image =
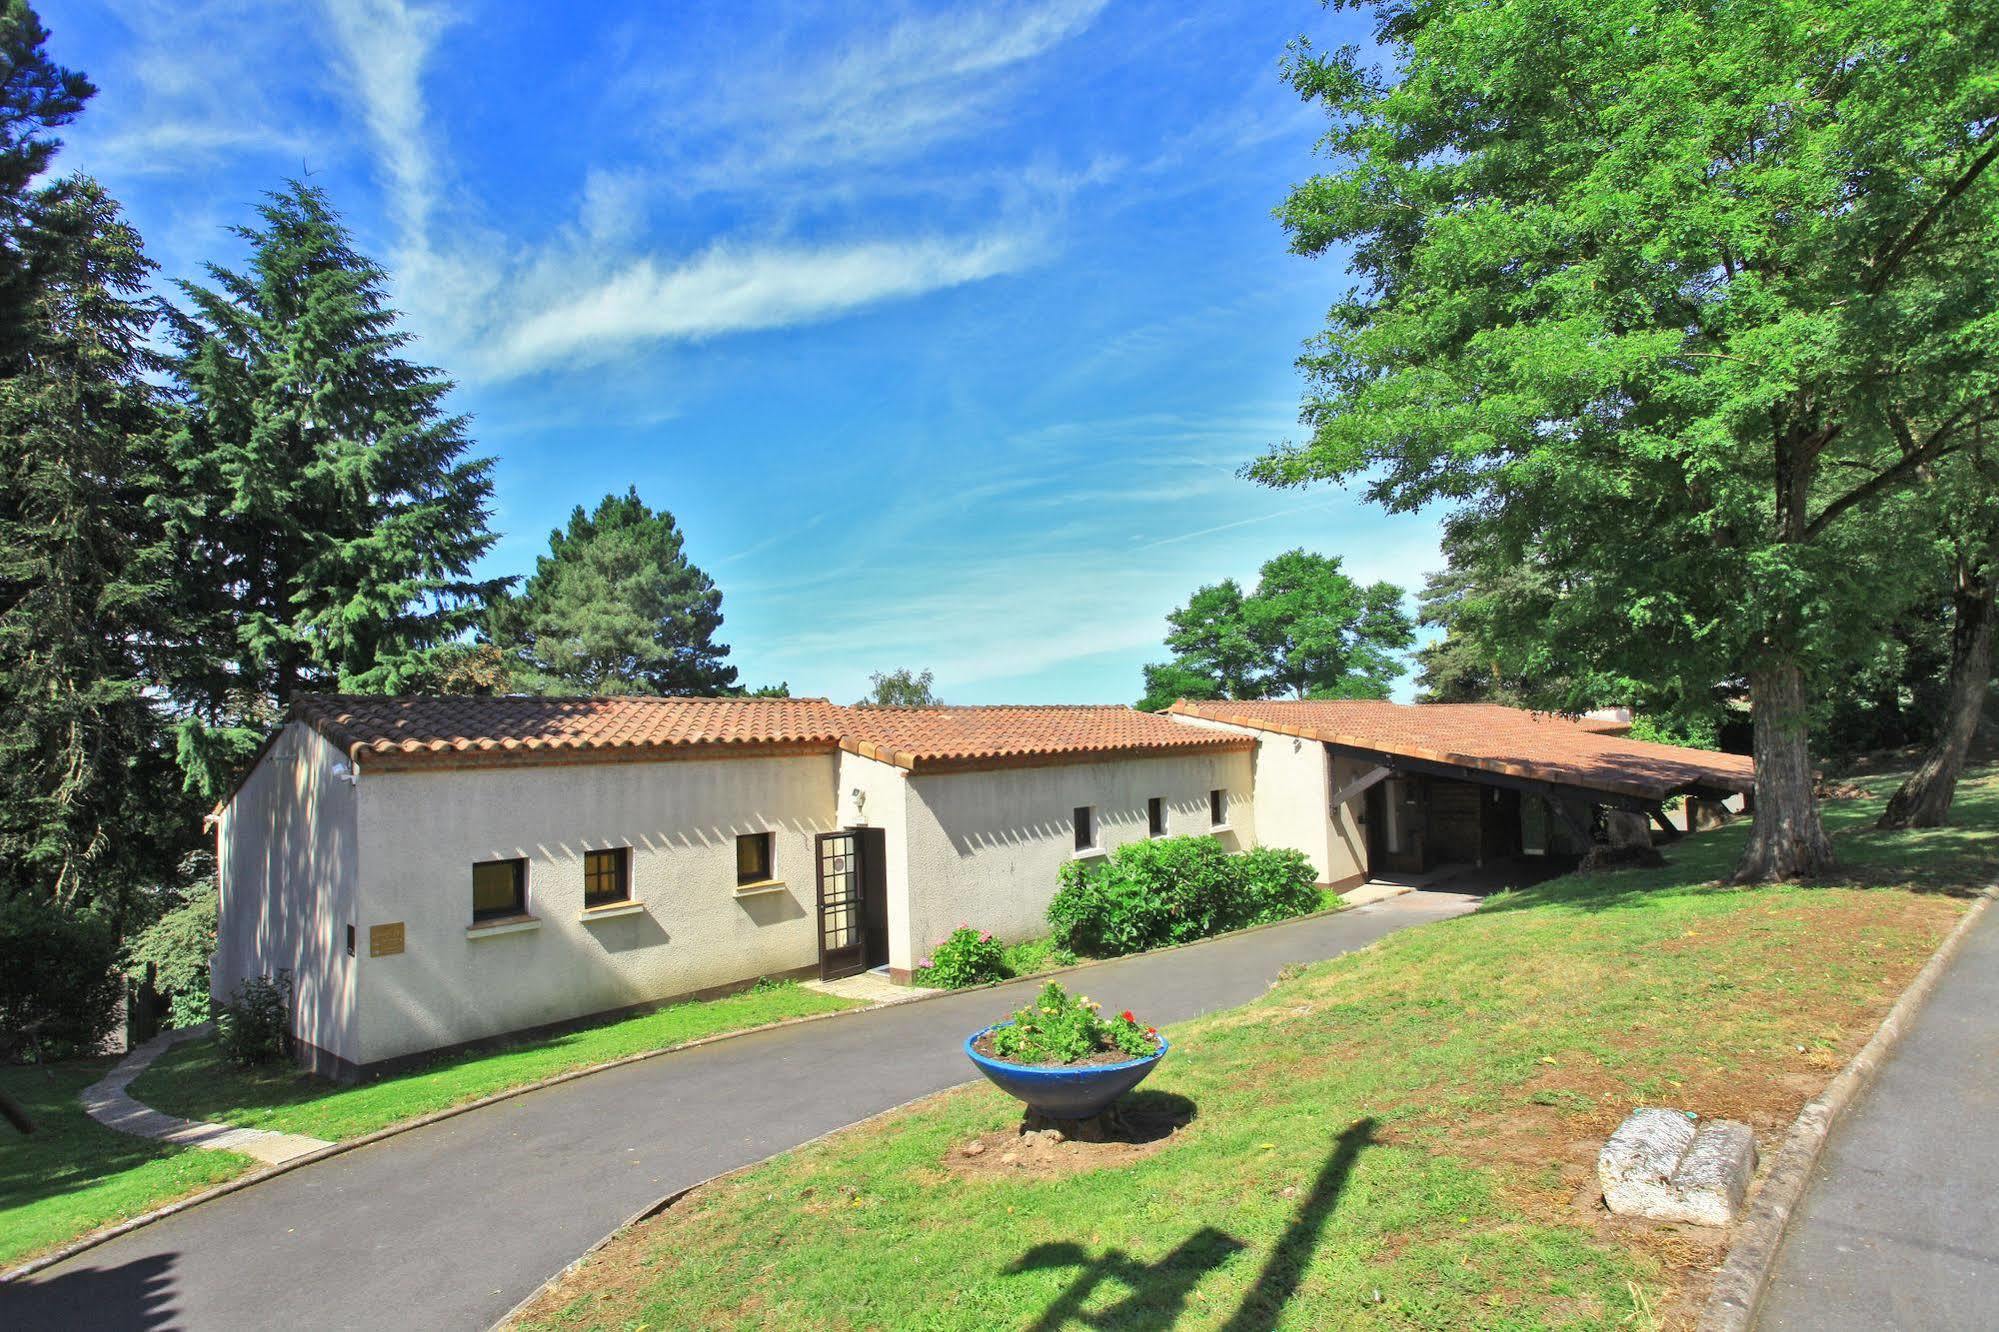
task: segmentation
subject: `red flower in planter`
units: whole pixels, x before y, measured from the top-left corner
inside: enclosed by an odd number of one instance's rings
[[[1120,1013],[1121,1019],[1125,1022],[1136,1026],[1136,1021],[1131,1011],[1126,1010]]]

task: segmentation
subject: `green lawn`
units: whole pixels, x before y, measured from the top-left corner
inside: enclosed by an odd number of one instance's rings
[[[785,983],[711,1000],[678,1004],[628,1019],[495,1051],[457,1056],[404,1074],[346,1088],[301,1075],[287,1065],[247,1071],[224,1060],[210,1040],[176,1045],[129,1089],[140,1100],[170,1114],[342,1140],[570,1070],[789,1018],[855,1007],[854,1003]],[[76,1096],[116,1061],[101,1059],[44,1067],[0,1067],[0,1083],[30,1108],[40,1131],[26,1138],[0,1124],[0,1264],[12,1263],[245,1172],[257,1163],[234,1153],[175,1148],[112,1132],[86,1117]]]
[[[1742,824],[1679,844],[1667,869],[1558,880],[1497,898],[1475,915],[1393,936],[1368,950],[1290,974],[1257,1003],[1172,1028],[1175,1050],[1138,1098],[1194,1117],[1160,1145],[1082,1169],[994,1166],[1003,1145],[972,1161],[957,1146],[1016,1124],[1019,1106],[985,1085],[954,1091],[710,1186],[612,1243],[526,1314],[529,1327],[1229,1328],[1661,1327],[1689,1324],[1726,1238],[1704,1230],[1616,1223],[1601,1212],[1592,1186],[1595,1149],[1633,1105],[1662,1103],[1749,1121],[1772,1147],[1799,1109],[1856,1050],[1999,862],[1999,778],[1986,769],[1963,787],[1958,828],[1890,835],[1869,829],[1879,799],[1828,807],[1850,881],[1830,887],[1733,889],[1717,882],[1743,842]]]
[[[38,1132],[24,1137],[0,1121],[0,1268],[243,1172],[255,1163],[234,1153],[177,1148],[116,1133],[86,1117],[77,1093],[103,1076],[116,1060],[105,1058],[48,1066],[0,1066],[0,1085],[28,1108]]]
[[[245,1070],[228,1061],[212,1041],[191,1041],[174,1047],[130,1086],[134,1097],[169,1114],[339,1141],[575,1069],[796,1017],[853,1008],[857,1004],[795,985],[778,983],[715,999],[674,1004],[636,1017],[491,1051],[464,1054],[380,1080],[342,1088],[282,1066]]]

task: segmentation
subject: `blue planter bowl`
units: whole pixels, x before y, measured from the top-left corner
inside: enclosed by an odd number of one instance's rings
[[[984,1028],[968,1037],[963,1046],[969,1058],[992,1083],[1047,1118],[1066,1120],[1089,1119],[1101,1113],[1145,1079],[1168,1051],[1169,1044],[1163,1036],[1156,1037],[1158,1048],[1153,1054],[1120,1063],[1083,1066],[1029,1066],[1002,1061],[980,1054],[974,1047],[976,1041],[1011,1021]]]

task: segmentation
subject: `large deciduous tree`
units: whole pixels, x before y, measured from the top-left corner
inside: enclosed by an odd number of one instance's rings
[[[1556,647],[1578,690],[1610,677],[1713,683],[1744,675],[1753,699],[1757,818],[1736,875],[1743,881],[1817,875],[1834,862],[1813,796],[1806,716],[1812,671],[1849,654],[1894,570],[1855,567],[1853,532],[1893,496],[1921,492],[1937,462],[1973,439],[1995,411],[1999,229],[1999,10],[1971,0],[1742,0],[1417,0],[1374,7],[1395,74],[1370,68],[1354,49],[1324,55],[1301,41],[1286,64],[1293,87],[1328,111],[1331,170],[1297,187],[1279,213],[1299,254],[1347,253],[1356,280],[1305,357],[1307,438],[1260,459],[1252,474],[1275,485],[1355,478],[1392,510],[1455,502],[1516,557],[1543,560],[1561,591],[1525,634]]]
[[[177,689],[192,707],[182,744],[191,768],[211,786],[297,691],[397,692],[429,681],[435,653],[467,632],[503,581],[474,579],[469,570],[489,545],[490,461],[471,457],[465,419],[445,408],[451,381],[401,355],[409,339],[385,297],[385,272],[357,251],[322,190],[293,181],[258,209],[261,225],[236,230],[250,250],[242,270],[210,266],[211,286],[181,284],[190,310],[175,319],[186,422],[172,443],[180,498],[174,525],[192,587],[204,594],[204,634],[187,645]]]
[[[1145,695],[1138,706],[1151,710],[1166,708],[1176,699],[1243,699],[1287,695],[1297,698],[1385,698],[1403,667],[1398,654],[1413,642],[1413,628],[1402,608],[1403,590],[1385,581],[1363,586],[1343,572],[1340,559],[1293,549],[1263,564],[1256,587],[1246,594],[1233,579],[1198,589],[1185,606],[1169,612],[1166,644],[1174,653],[1172,661],[1145,666]]]
[[[589,514],[578,505],[565,528],[550,533],[550,549],[518,595],[496,605],[487,632],[521,666],[524,685],[553,692],[709,695],[734,692],[737,670],[726,662],[729,648],[714,639],[722,623],[722,595],[708,575],[687,559],[683,536],[669,512],[651,510],[633,489],[623,496],[609,495]]]
[[[859,702],[864,705],[912,707],[935,707],[942,703],[933,691],[934,673],[927,669],[919,671],[908,668],[899,668],[886,672],[871,673],[869,694]]]
[[[1938,484],[1944,511],[1942,534],[1948,557],[1951,588],[1950,640],[1946,703],[1938,733],[1917,766],[1891,798],[1880,822],[1888,828],[1937,826],[1947,822],[1958,779],[1983,715],[1993,669],[1992,638],[1999,581],[1999,460],[1990,456],[1982,437],[1942,464]]]

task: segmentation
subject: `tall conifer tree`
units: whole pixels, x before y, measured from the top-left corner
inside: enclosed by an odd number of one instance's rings
[[[487,529],[491,461],[468,456],[467,420],[445,409],[451,381],[401,355],[409,339],[385,297],[385,271],[357,251],[322,190],[294,181],[258,209],[261,225],[237,229],[251,251],[241,271],[210,265],[211,286],[181,284],[191,310],[175,319],[188,412],[172,447],[182,495],[174,527],[206,593],[204,641],[216,646],[178,685],[195,711],[182,733],[184,758],[196,780],[210,785],[298,691],[397,692],[425,684],[435,651],[467,630],[503,580],[476,581],[468,571],[495,538]]]
[[[31,201],[21,254],[32,289],[16,372],[0,380],[0,826],[0,892],[29,892],[68,908],[95,903],[117,912],[127,886],[170,872],[181,846],[137,832],[137,825],[161,817],[161,725],[147,694],[143,652],[164,635],[172,598],[162,531],[146,500],[157,478],[164,405],[151,380],[162,366],[148,343],[158,314],[144,289],[152,268],[138,237],[96,182],[79,178],[59,182]],[[180,843],[199,825],[189,820]]]
[[[84,74],[58,66],[46,53],[47,30],[26,0],[5,0],[0,3],[0,373],[11,367],[23,350],[22,336],[29,322],[27,307],[34,297],[27,273],[27,216],[34,203],[33,185],[61,144],[51,131],[72,121],[96,90]]]
[[[710,695],[736,693],[737,668],[726,663],[729,647],[714,640],[722,622],[722,595],[708,575],[686,557],[683,536],[669,512],[651,510],[633,488],[623,496],[607,495],[591,513],[577,506],[566,527],[550,534],[550,554],[540,557],[520,596],[497,604],[488,628],[530,686],[550,692]]]

